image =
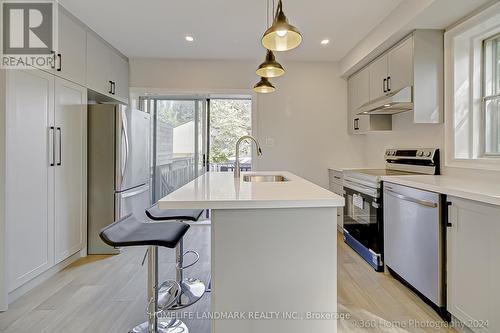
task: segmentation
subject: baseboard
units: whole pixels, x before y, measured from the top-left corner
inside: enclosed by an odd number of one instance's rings
[[[86,256],[86,248],[84,248],[51,268],[9,293],[8,296],[8,303],[11,304],[29,291],[37,287],[41,284],[46,281],[65,268],[69,265],[81,258]]]

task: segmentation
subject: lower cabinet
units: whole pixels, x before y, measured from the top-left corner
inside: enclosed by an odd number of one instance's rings
[[[447,293],[448,311],[475,332],[500,332],[500,318],[497,314],[500,310],[500,284],[498,283],[500,275],[500,207],[493,206],[463,199],[451,197],[447,200],[452,203],[449,208],[449,220],[451,224],[447,229]]]
[[[86,111],[87,96],[85,88],[40,70],[10,70],[7,75],[6,143],[6,263],[8,292],[12,291],[85,247],[86,193]]]

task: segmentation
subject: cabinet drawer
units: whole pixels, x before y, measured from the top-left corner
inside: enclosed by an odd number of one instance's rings
[[[329,177],[330,183],[336,183],[342,185],[343,183],[343,172],[338,170],[329,169]]]

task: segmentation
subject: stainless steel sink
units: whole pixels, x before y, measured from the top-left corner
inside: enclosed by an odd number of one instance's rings
[[[284,182],[289,180],[284,177],[285,176],[277,175],[244,175],[243,177],[243,181],[246,182]]]

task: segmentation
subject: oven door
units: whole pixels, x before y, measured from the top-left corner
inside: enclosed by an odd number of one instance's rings
[[[383,241],[382,218],[382,209],[379,197],[366,194],[365,187],[360,188],[354,184],[350,185],[345,183],[344,186],[346,203],[344,209],[344,230],[347,231],[348,235],[353,238],[363,246],[372,256],[379,257],[378,262],[382,260]],[[374,193],[378,193],[378,189],[372,189]]]

